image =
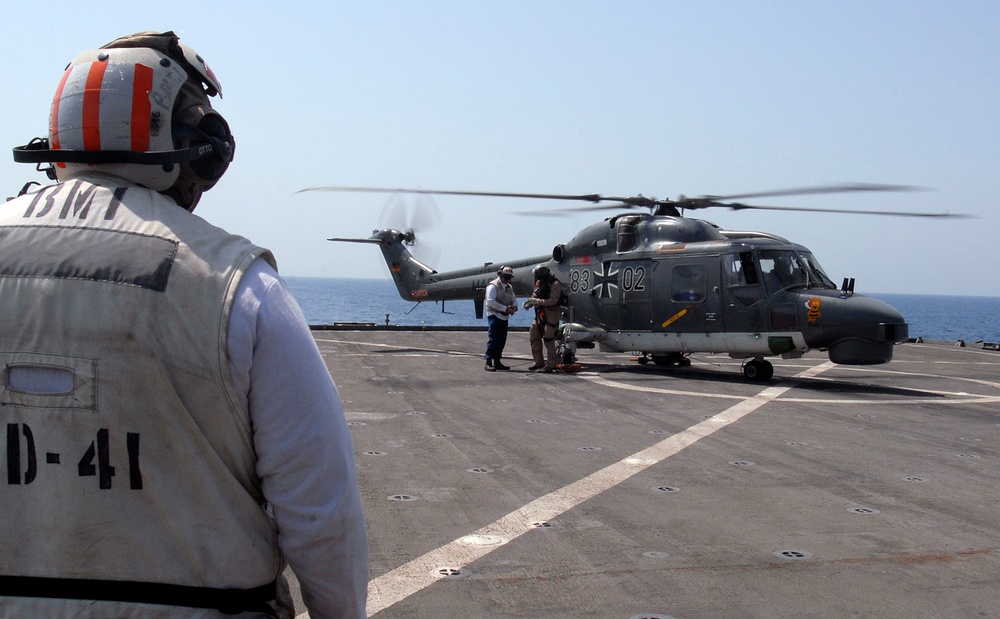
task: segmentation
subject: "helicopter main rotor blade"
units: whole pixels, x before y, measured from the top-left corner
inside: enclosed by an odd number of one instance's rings
[[[835,183],[837,184],[822,185],[809,187],[793,188],[723,196],[708,195],[688,199],[697,201],[702,200],[716,201],[729,200],[736,200],[753,198],[823,194],[857,192],[891,192],[924,191],[929,189],[922,187],[905,185],[866,183]],[[678,201],[683,203],[684,199]]]
[[[727,208],[734,210],[768,210],[849,214],[894,216],[901,217],[942,218],[961,219],[974,218],[974,216],[963,214],[939,213],[925,213],[889,211],[832,209],[826,208],[810,208],[782,206],[749,205],[738,203],[713,203],[708,206]]]
[[[556,209],[549,209],[530,211],[515,211],[511,214],[529,216],[545,216],[560,217],[571,216],[576,213],[612,210],[627,210],[647,207],[647,205],[639,205],[621,201],[611,204],[602,204]]]
[[[620,198],[605,198],[596,194],[571,195],[559,194],[543,194],[499,192],[458,191],[454,190],[433,190],[398,188],[353,187],[339,186],[324,186],[307,187],[296,192],[297,193],[312,191],[350,192],[389,193],[404,193],[425,194],[494,197],[528,198],[547,199],[571,200],[595,202],[607,200],[617,200]]]
[[[596,194],[545,194],[510,192],[491,192],[448,190],[424,190],[420,189],[335,186],[311,186],[298,191],[296,193],[311,191],[389,193],[403,193],[489,197],[501,197],[592,202],[593,206],[586,206],[561,209],[547,209],[543,211],[521,211],[514,214],[534,216],[551,216],[556,217],[567,216],[571,213],[578,212],[643,208],[652,208],[665,203],[673,203],[669,200],[659,200],[638,195],[627,197],[611,196],[607,197]],[[612,202],[615,204],[598,204],[602,202]]]
[[[826,185],[765,191],[721,196],[715,195],[707,195],[695,197],[682,197],[676,201],[647,198],[641,195],[632,197],[602,196],[598,194],[553,194],[443,190],[427,190],[421,189],[336,186],[323,185],[307,187],[296,192],[319,191],[345,192],[404,193],[475,196],[550,199],[594,202],[617,201],[631,206],[650,207],[664,202],[677,204],[684,208],[686,202],[699,203],[711,201],[735,200],[753,198],[857,192],[888,192],[921,191],[928,189],[922,187],[906,185],[866,183],[838,183]]]
[[[535,216],[564,216],[574,212],[643,208],[656,209],[662,213],[676,214],[681,210],[695,210],[707,208],[728,208],[734,210],[775,210],[932,218],[970,218],[968,215],[944,213],[916,213],[884,211],[854,210],[753,205],[726,201],[753,198],[858,192],[892,192],[925,191],[929,188],[906,185],[866,183],[840,183],[833,184],[721,196],[680,197],[676,200],[648,198],[641,195],[628,197],[610,196],[606,197],[598,194],[545,194],[527,193],[375,188],[371,187],[315,186],[300,190],[296,193],[311,191],[403,193],[490,197],[527,198],[592,202],[587,206],[516,213]],[[609,202],[614,204],[600,204]]]

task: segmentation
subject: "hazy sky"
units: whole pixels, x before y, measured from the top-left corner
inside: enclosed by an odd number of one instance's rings
[[[285,276],[388,277],[376,247],[327,243],[328,236],[367,236],[379,224],[388,195],[295,193],[299,188],[325,184],[521,192],[652,196],[719,195],[838,182],[868,182],[919,185],[933,192],[773,198],[758,203],[809,207],[971,213],[977,220],[936,220],[824,214],[703,211],[693,214],[729,228],[773,232],[810,247],[834,281],[854,276],[858,292],[946,294],[1000,296],[1000,242],[1000,2],[989,1],[683,2],[314,2],[222,2],[118,3],[109,11],[76,2],[17,2],[5,7],[1,48],[6,91],[0,102],[0,142],[9,148],[45,134],[51,98],[65,65],[80,52],[136,30],[174,30],[207,60],[223,84],[225,99],[213,101],[232,126],[238,145],[235,161],[224,179],[202,201],[197,214],[272,249]],[[505,199],[438,197],[442,223],[423,237],[438,249],[440,271],[543,254],[606,214],[583,214],[563,219],[516,216],[514,211],[565,205]],[[0,168],[4,196],[13,196],[25,181],[45,178],[7,155]]]

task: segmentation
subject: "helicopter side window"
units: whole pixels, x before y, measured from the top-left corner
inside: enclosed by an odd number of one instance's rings
[[[639,220],[639,217],[632,215],[621,217],[617,223],[617,253],[626,253],[632,251],[637,245],[638,237],[636,229],[636,225]]]
[[[678,265],[673,268],[671,278],[671,301],[678,303],[700,303],[705,301],[706,295],[706,268],[702,265]]]
[[[743,252],[739,254],[728,254],[723,256],[724,279],[730,296],[738,300],[744,305],[751,305],[764,298],[760,287],[756,269],[751,252]]]

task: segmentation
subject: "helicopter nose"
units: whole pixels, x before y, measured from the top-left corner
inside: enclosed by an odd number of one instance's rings
[[[835,363],[850,365],[870,365],[886,363],[892,360],[894,344],[908,339],[908,326],[903,316],[897,309],[882,301],[858,294],[844,298],[822,300],[824,305],[835,305],[837,311],[829,312],[831,320],[823,321],[821,337],[816,342],[818,348],[827,348],[830,360]]]

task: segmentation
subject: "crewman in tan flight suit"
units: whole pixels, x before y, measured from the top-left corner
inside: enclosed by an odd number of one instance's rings
[[[562,293],[561,284],[552,274],[549,268],[541,264],[532,271],[535,284],[532,296],[525,301],[524,309],[535,308],[535,316],[529,331],[529,340],[534,364],[527,368],[532,371],[540,370],[546,373],[552,373],[557,365],[557,357],[555,341],[557,327],[561,317],[561,303]],[[543,344],[545,353],[543,357]]]

